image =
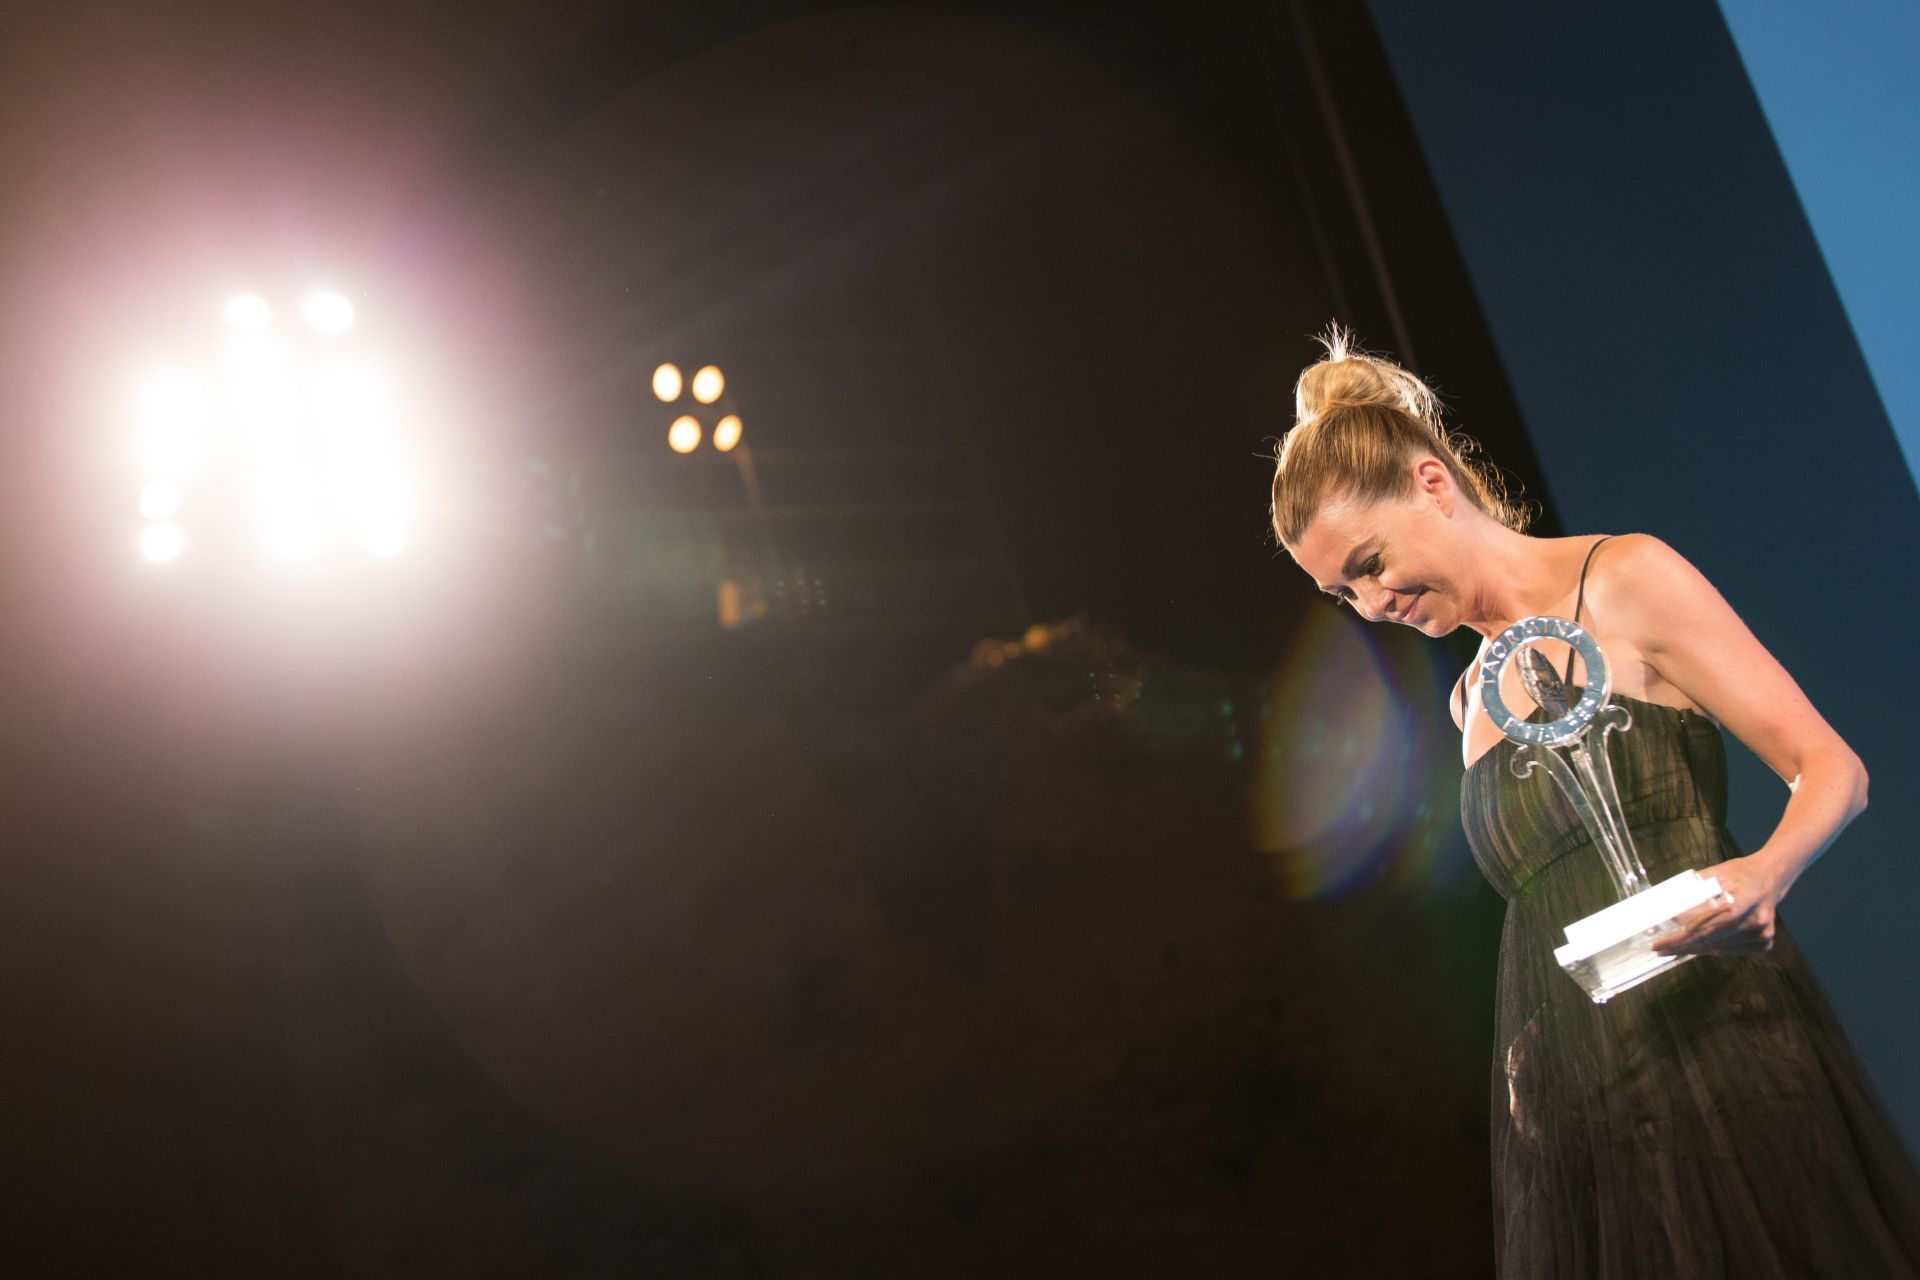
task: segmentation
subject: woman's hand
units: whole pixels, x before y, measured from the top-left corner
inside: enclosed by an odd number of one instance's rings
[[[1717,878],[1723,891],[1721,899],[1692,909],[1676,918],[1680,928],[1653,941],[1652,948],[1658,954],[1711,954],[1734,955],[1762,954],[1771,950],[1775,938],[1777,906],[1786,889],[1766,862],[1749,855],[1699,869],[1702,875]]]

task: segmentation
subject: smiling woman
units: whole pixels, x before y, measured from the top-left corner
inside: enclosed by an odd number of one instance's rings
[[[1498,472],[1474,456],[1478,445],[1444,427],[1435,395],[1422,381],[1390,361],[1358,351],[1350,334],[1334,325],[1322,340],[1329,356],[1302,373],[1296,391],[1298,422],[1281,445],[1273,486],[1272,519],[1277,536],[1326,593],[1352,605],[1370,621],[1395,621],[1441,636],[1460,624],[1458,610],[1443,625],[1434,605],[1461,602],[1444,591],[1453,586],[1446,566],[1433,560],[1436,531],[1421,525],[1430,508],[1406,502],[1421,484],[1442,485],[1492,523],[1519,534],[1530,524],[1531,510],[1509,496]]]
[[[1508,902],[1499,966],[1492,1089],[1495,1244],[1502,1276],[1537,1278],[1615,1275],[1920,1275],[1920,1181],[1817,981],[1777,912],[1794,881],[1866,804],[1866,769],[1710,583],[1675,551],[1648,535],[1533,538],[1489,471],[1466,461],[1423,382],[1388,361],[1361,354],[1336,330],[1326,358],[1299,378],[1299,421],[1280,446],[1273,486],[1273,531],[1303,570],[1370,621],[1397,621],[1439,637],[1466,625],[1492,639],[1522,617],[1569,616],[1605,651],[1631,729],[1605,740],[1628,824],[1654,882],[1695,869],[1718,877],[1726,899],[1687,911],[1653,949],[1699,959],[1601,1005],[1558,971],[1551,954],[1561,929],[1618,897],[1582,823],[1546,779],[1499,767],[1501,736],[1463,680],[1454,714],[1463,736],[1462,818],[1480,870]],[[1789,783],[1792,795],[1770,839],[1744,855],[1726,827],[1726,763],[1722,724]],[[1502,680],[1499,696],[1528,720],[1543,714],[1518,679]]]

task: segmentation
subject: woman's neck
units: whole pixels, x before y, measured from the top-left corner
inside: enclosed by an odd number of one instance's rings
[[[1472,558],[1475,587],[1463,622],[1486,637],[1495,637],[1518,619],[1551,611],[1565,600],[1588,539],[1574,538],[1537,538],[1517,533],[1488,519],[1477,537],[1478,544]]]

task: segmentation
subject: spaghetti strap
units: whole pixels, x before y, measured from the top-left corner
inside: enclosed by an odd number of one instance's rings
[[[1577,624],[1583,608],[1585,583],[1592,559],[1599,546],[1615,535],[1605,535],[1596,540],[1591,546],[1583,563],[1577,590],[1576,607],[1572,620]],[[1567,661],[1566,672],[1563,678],[1566,684],[1571,685],[1574,654],[1570,652]]]
[[[1583,563],[1577,590],[1576,607],[1573,619],[1577,624],[1584,605],[1584,593],[1585,583],[1593,556],[1601,544],[1616,535],[1603,535],[1592,544]],[[1465,682],[1461,681],[1455,686],[1461,705],[1461,717],[1465,717],[1467,703]],[[1572,668],[1574,655],[1570,653],[1567,662],[1567,667],[1564,680],[1569,686],[1572,682]]]

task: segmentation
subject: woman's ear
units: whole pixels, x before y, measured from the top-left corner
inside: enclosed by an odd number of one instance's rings
[[[1457,491],[1452,474],[1441,460],[1431,455],[1424,455],[1413,462],[1412,468],[1416,494],[1433,500],[1443,516],[1449,517],[1453,514]]]

